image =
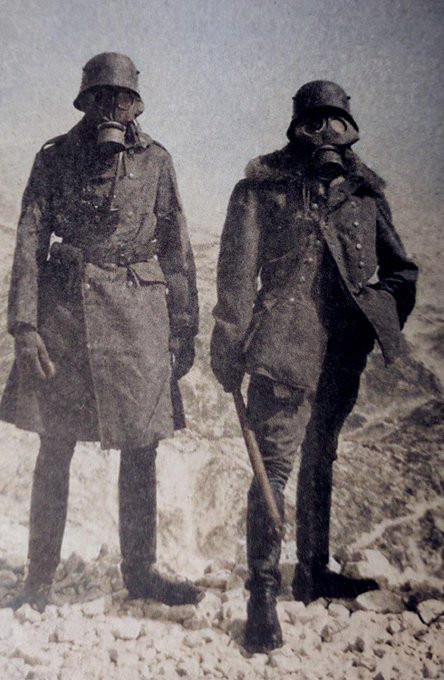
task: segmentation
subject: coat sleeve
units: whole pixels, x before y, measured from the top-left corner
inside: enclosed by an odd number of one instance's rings
[[[199,314],[195,264],[187,228],[183,212],[174,169],[170,155],[164,161],[160,175],[155,208],[157,223],[156,233],[159,245],[159,261],[167,281],[168,293],[168,306],[172,336],[187,334],[194,336],[198,333]]]
[[[20,325],[24,325],[38,328],[38,292],[40,271],[47,258],[50,239],[51,229],[47,216],[51,182],[43,157],[44,152],[40,152],[36,157],[23,197],[20,219],[18,225],[8,304],[8,331],[13,334]]]
[[[418,273],[418,267],[406,254],[403,244],[393,225],[390,208],[385,198],[380,196],[377,200],[377,240],[376,245],[379,268],[378,275],[381,288],[391,293],[395,297],[400,324],[402,328],[415,305],[416,293],[416,284]]]
[[[237,184],[231,197],[221,240],[217,271],[217,303],[213,311],[215,322],[211,343],[211,361],[213,372],[220,383],[229,391],[239,383],[243,374],[243,344],[253,316],[253,309],[257,293],[257,279],[260,267],[261,237],[257,193],[248,181],[242,181]]]

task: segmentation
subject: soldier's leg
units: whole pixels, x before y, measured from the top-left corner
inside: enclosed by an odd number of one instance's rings
[[[155,463],[156,457],[156,446],[122,450],[121,455],[119,478],[119,531],[122,560],[121,568],[125,585],[131,598],[151,598],[170,605],[181,604],[194,604],[203,596],[200,590],[190,581],[180,581],[163,576],[154,568],[156,557],[156,540],[157,512]]]
[[[60,556],[67,514],[69,487],[69,479],[70,465],[76,442],[74,438],[65,438],[50,435],[40,437],[41,442],[34,472],[31,502],[29,544],[29,570],[26,583],[30,587],[51,583],[60,560]]]
[[[29,567],[23,590],[7,606],[17,608],[26,602],[41,610],[46,606],[50,588],[57,567],[59,563],[67,513],[69,486],[69,469],[76,442],[74,438],[65,438],[59,435],[41,436],[41,442],[33,477],[30,516],[29,545],[28,550]]]
[[[330,343],[312,407],[312,411],[302,446],[297,495],[297,547],[298,563],[293,584],[293,592],[296,599],[308,602],[320,596],[335,596],[352,597],[359,593],[377,587],[374,581],[351,582],[330,573],[327,568],[329,557],[329,537],[333,468],[340,431],[357,400],[361,373],[365,367],[367,356],[373,345],[372,335],[354,336],[362,339],[357,343],[349,333],[347,337],[337,336]]]
[[[251,651],[262,652],[278,647],[282,645],[282,635],[276,612],[276,597],[281,581],[279,566],[281,547],[281,541],[276,535],[257,482],[253,479],[248,495],[247,520],[247,554],[250,576],[247,584],[250,594],[247,610],[247,622],[245,634],[245,647]],[[303,392],[294,390],[283,396],[275,396],[279,386],[262,376],[252,376],[250,383],[248,397],[248,413],[250,424],[255,432],[268,476],[280,514],[284,516],[284,489],[293,466],[295,455],[300,439],[297,434],[302,430],[298,418],[298,411],[304,397]]]

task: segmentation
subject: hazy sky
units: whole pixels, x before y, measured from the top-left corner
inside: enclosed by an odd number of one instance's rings
[[[79,86],[82,66],[91,56],[102,51],[120,51],[132,57],[141,72],[141,89],[147,110],[140,119],[144,129],[168,148],[174,160],[192,234],[219,234],[231,190],[250,158],[284,146],[293,93],[307,80],[322,78],[338,81],[351,96],[352,110],[361,128],[362,139],[355,148],[365,161],[389,181],[388,193],[399,216],[417,224],[418,234],[427,236],[427,211],[436,217],[442,181],[442,137],[441,112],[444,107],[441,46],[444,42],[444,3],[440,0],[412,2],[405,0],[134,0],[130,2],[111,0],[0,0],[0,49],[2,68],[0,115],[2,137],[0,163],[3,184],[16,202],[21,194],[35,152],[47,138],[64,132],[78,120],[79,114],[71,105]]]

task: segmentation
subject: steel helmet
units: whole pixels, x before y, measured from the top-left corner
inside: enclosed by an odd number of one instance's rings
[[[349,102],[350,98],[342,88],[334,82],[322,80],[314,80],[305,84],[298,90],[293,98],[293,116],[292,121],[287,132],[287,136],[291,139],[292,130],[295,123],[305,114],[310,111],[317,109],[332,109],[337,111],[347,119],[358,132],[359,130],[358,126],[351,113]]]
[[[82,98],[85,93],[91,89],[100,86],[108,86],[125,88],[134,92],[141,101],[138,83],[138,76],[139,72],[130,58],[124,55],[113,52],[104,52],[93,57],[84,65],[81,84],[79,92],[73,103],[75,108],[82,110]]]

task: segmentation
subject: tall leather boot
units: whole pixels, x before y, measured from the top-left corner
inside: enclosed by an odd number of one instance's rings
[[[282,646],[283,642],[281,629],[276,610],[276,598],[281,582],[281,577],[279,569],[279,562],[281,550],[281,541],[276,534],[255,479],[250,488],[248,496],[247,527],[247,553],[250,576],[246,586],[250,592],[250,596],[247,606],[247,618],[244,641],[244,646],[247,651],[263,653]],[[282,517],[284,512],[284,495],[279,489],[273,489],[278,509]]]
[[[312,448],[304,442],[302,449],[302,456],[298,482],[297,515],[297,531],[296,536],[298,561],[292,586],[294,598],[307,604],[321,597],[353,599],[363,592],[378,589],[378,584],[372,579],[356,579],[332,572],[327,567],[329,559],[329,533],[332,486],[332,468],[333,460],[328,451],[324,454],[326,449]]]
[[[155,469],[156,447],[142,447],[142,448],[122,450],[121,455],[119,479],[119,532],[122,557],[121,569],[125,585],[131,599],[140,598],[153,599],[169,605],[196,604],[205,594],[190,581],[176,579],[159,573],[154,566],[156,559],[156,535],[157,519],[156,476]]]
[[[41,611],[45,608],[56,569],[59,563],[67,513],[69,486],[69,469],[75,446],[75,440],[65,440],[50,436],[41,436],[41,444],[34,471],[31,501],[28,554],[29,564],[28,574],[21,592],[4,605],[16,609],[26,603]]]

